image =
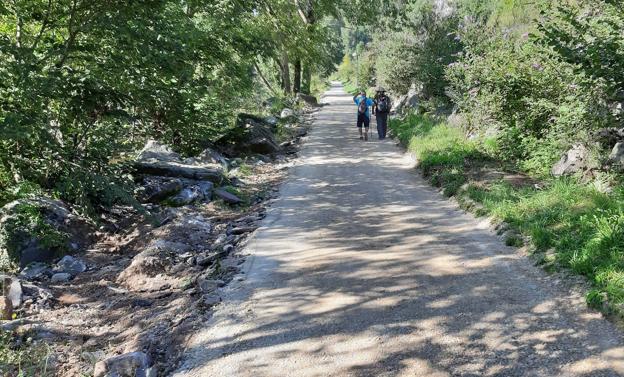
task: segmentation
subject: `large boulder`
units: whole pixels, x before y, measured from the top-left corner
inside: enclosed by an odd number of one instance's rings
[[[188,165],[201,166],[217,166],[219,165],[225,168],[229,167],[229,161],[219,152],[212,148],[205,148],[198,156],[186,158],[183,162]],[[278,125],[276,121],[275,126]]]
[[[219,184],[223,179],[223,169],[219,164],[205,163],[197,161],[190,163],[181,159],[179,155],[171,151],[168,147],[150,140],[139,154],[134,165],[137,172],[141,174],[158,176],[182,178],[201,180],[208,180]]]
[[[70,251],[74,251],[84,248],[91,243],[92,226],[87,220],[73,213],[63,202],[42,197],[37,198],[19,199],[6,205],[0,209],[0,265],[7,267],[18,264],[22,268],[33,262],[51,262],[59,256]]]
[[[298,101],[302,102],[311,107],[318,107],[320,106],[316,97],[311,95],[307,95],[302,93],[297,93],[296,97]]]
[[[148,161],[155,160],[160,161],[181,162],[181,156],[170,149],[169,147],[154,140],[149,140],[144,147],[139,153],[137,157],[137,161]]]
[[[141,201],[149,203],[157,203],[167,198],[177,194],[182,190],[184,186],[182,180],[178,178],[149,176],[143,180],[143,184],[138,196]]]
[[[280,147],[275,138],[274,133],[274,127],[264,119],[248,114],[240,114],[237,123],[237,127],[233,129],[216,142],[218,146],[231,155],[237,155],[243,153],[249,153],[270,155],[279,151]]]
[[[621,167],[624,167],[624,142],[617,142],[613,148],[609,156],[609,162],[614,165]]]
[[[590,152],[584,145],[578,144],[575,145],[563,155],[559,161],[554,165],[551,171],[552,175],[557,177],[573,175],[575,174],[584,172],[598,167],[596,165],[591,158]]]

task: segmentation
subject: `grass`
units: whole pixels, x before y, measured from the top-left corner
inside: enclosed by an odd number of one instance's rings
[[[443,188],[446,195],[456,195],[460,201],[464,200],[479,204],[480,213],[508,223],[512,229],[518,232],[518,236],[506,240],[507,245],[518,246],[522,243],[521,236],[529,238],[534,252],[544,257],[536,259],[548,264],[549,268],[567,269],[588,279],[594,288],[586,295],[588,304],[609,314],[618,314],[621,318],[624,311],[624,191],[620,190],[611,194],[601,193],[591,186],[582,184],[573,179],[551,179],[544,182],[541,189],[530,187],[518,188],[500,180],[476,184],[470,181],[468,172],[473,168],[485,164],[501,164],[489,157],[478,144],[466,140],[461,130],[448,125],[443,120],[424,115],[410,115],[405,120],[391,120],[390,128],[395,136],[416,156],[424,175],[433,184]]]
[[[51,350],[44,342],[33,342],[29,334],[16,334],[0,330],[0,375],[5,376],[53,376],[53,371],[50,364]]]

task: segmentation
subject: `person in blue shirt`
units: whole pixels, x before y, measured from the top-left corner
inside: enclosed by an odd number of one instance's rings
[[[368,141],[368,134],[370,122],[370,116],[369,107],[373,105],[374,103],[373,99],[367,97],[365,91],[360,91],[359,95],[353,96],[354,103],[358,106],[357,121],[357,125],[360,137],[360,140]],[[362,129],[364,126],[364,134]]]

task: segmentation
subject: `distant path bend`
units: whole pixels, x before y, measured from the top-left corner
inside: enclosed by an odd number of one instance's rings
[[[582,300],[496,238],[484,224],[440,196],[416,174],[411,163],[391,140],[366,142],[358,141],[354,124],[356,108],[339,83],[334,83],[326,98],[330,104],[321,110],[296,166],[281,189],[281,196],[250,245],[245,280],[234,282],[224,291],[224,301],[187,348],[186,359],[174,376],[254,376],[586,376],[624,376],[624,339],[616,327],[584,307]]]

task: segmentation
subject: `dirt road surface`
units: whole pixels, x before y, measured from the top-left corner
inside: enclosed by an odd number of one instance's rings
[[[512,248],[505,247],[483,221],[464,213],[426,184],[413,169],[413,164],[391,140],[363,142],[358,139],[354,123],[356,108],[338,83],[334,83],[325,100],[329,105],[319,112],[312,132],[278,199],[249,247],[250,256],[244,266],[245,273],[222,292],[223,300],[213,317],[187,346],[186,359],[174,376],[254,376],[613,376],[624,375],[624,337],[613,325],[585,307],[582,296],[574,293],[555,277],[549,276]]]

